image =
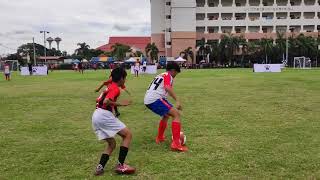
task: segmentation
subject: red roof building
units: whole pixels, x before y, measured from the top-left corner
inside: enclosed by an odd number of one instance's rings
[[[110,37],[109,39],[109,43],[105,45],[98,47],[97,49],[108,52],[112,51],[112,46],[117,43],[126,45],[130,46],[133,50],[141,51],[144,52],[145,48],[147,45],[147,44],[151,42],[151,37]]]

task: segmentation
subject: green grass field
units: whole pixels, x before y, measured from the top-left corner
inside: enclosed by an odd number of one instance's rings
[[[128,77],[127,84],[128,90],[132,92],[134,102],[131,106],[119,108],[121,114],[120,119],[132,130],[134,137],[127,161],[131,165],[137,168],[137,173],[126,178],[135,179],[307,179],[320,178],[320,70],[287,70],[280,74],[255,74],[249,69],[222,70],[185,70],[175,79],[175,89],[184,107],[182,122],[190,151],[186,153],[178,153],[169,151],[169,141],[161,145],[154,143],[159,118],[144,107],[143,102],[144,93],[154,76]],[[21,77],[14,73],[12,82],[0,81],[0,179],[94,179],[92,174],[104,147],[104,143],[98,142],[91,126],[91,115],[95,108],[95,98],[99,95],[93,91],[106,77],[105,71],[88,71],[83,75],[69,71],[56,71],[45,77]],[[105,175],[97,179],[124,179],[112,171],[117,160],[120,138],[117,138],[118,146],[107,166]],[[171,135],[170,123],[165,135],[170,139]],[[129,96],[123,93],[123,99]]]

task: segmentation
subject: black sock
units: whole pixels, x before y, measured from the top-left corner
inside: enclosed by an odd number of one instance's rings
[[[126,158],[128,152],[128,148],[123,146],[120,147],[119,158],[118,159],[119,163],[123,164]]]
[[[104,168],[106,164],[109,159],[109,155],[107,154],[102,154],[100,160],[99,165],[100,163],[103,167]]]
[[[116,114],[120,114],[119,113],[117,106],[115,106],[114,109]]]

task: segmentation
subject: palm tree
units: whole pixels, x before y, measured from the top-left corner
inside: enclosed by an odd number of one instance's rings
[[[274,47],[273,43],[273,39],[269,39],[263,38],[260,41],[259,46],[260,44],[260,48],[262,48],[265,54],[265,63],[267,64],[269,62],[268,59],[268,55],[271,55],[273,52]]]
[[[192,47],[189,47],[183,51],[180,52],[180,56],[187,60],[188,60],[188,58],[189,56],[192,62],[193,65],[194,61],[194,52],[192,51]]]
[[[77,43],[77,46],[79,46],[79,48],[75,50],[75,54],[78,56],[86,57],[84,56],[89,52],[90,46],[84,42],[82,43]]]
[[[221,62],[219,62],[220,58],[220,56],[221,52],[220,54],[219,42],[211,42],[213,41],[209,42],[211,41],[207,42],[207,52],[210,56],[210,59],[214,59],[212,60],[216,63],[214,64],[221,64]],[[211,60],[210,62],[212,62]]]
[[[208,54],[205,39],[206,38],[202,38],[202,39],[196,42],[196,48],[198,49],[197,52],[197,62],[198,60],[200,61],[204,59],[205,59],[207,52]]]
[[[281,33],[277,31],[276,47],[275,45],[275,47],[278,53],[282,55],[282,63],[285,59],[286,45],[286,38],[284,37],[284,33]]]
[[[230,35],[223,35],[221,41],[220,45],[221,53],[222,51],[225,57],[229,62],[229,65],[234,66],[235,58],[236,51],[239,50],[240,45],[245,43],[245,38],[244,40],[243,36],[233,36],[232,34]]]
[[[300,54],[300,56],[313,57],[315,56],[317,48],[317,44],[316,39],[315,39],[311,37],[307,37],[302,34],[301,34],[296,38],[297,42],[297,46]]]
[[[158,61],[158,59],[159,49],[157,47],[155,43],[151,43],[147,44],[147,45],[145,49],[146,55],[148,57],[150,57],[153,61],[155,61],[153,60]]]
[[[139,57],[144,56],[142,52],[141,51],[137,51],[133,53],[134,58],[135,57]]]
[[[111,51],[112,56],[113,56],[118,60],[124,60],[124,57],[125,59],[127,53],[131,52],[131,48],[129,46],[117,43],[113,45],[112,48],[112,53]]]

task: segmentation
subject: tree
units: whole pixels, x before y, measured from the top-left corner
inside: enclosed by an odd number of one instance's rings
[[[188,60],[188,58],[189,56],[192,62],[193,65],[194,61],[194,52],[192,51],[192,47],[189,47],[183,51],[180,52],[180,56],[187,60]]]
[[[72,58],[77,59],[85,59],[89,60],[93,57],[96,57],[102,55],[100,54],[104,54],[104,52],[98,49],[90,49],[90,46],[84,42],[85,43],[78,43],[79,48],[75,50],[75,52],[72,56]]]
[[[19,54],[15,53],[14,54],[10,54],[6,57],[5,58],[5,59],[10,60],[16,60],[21,61],[22,59],[22,58]]]
[[[142,52],[141,51],[137,51],[133,53],[134,58],[135,57],[139,57],[144,56]]]
[[[113,45],[112,48],[112,53],[111,51],[112,56],[116,58],[118,60],[124,60],[125,56],[126,58],[126,53],[127,53],[131,52],[131,48],[129,46],[117,43]]]
[[[17,51],[17,55],[18,55],[23,58],[26,58],[29,54],[31,63],[34,62],[33,49],[33,43],[26,43],[28,44],[24,44],[18,47]],[[44,56],[44,46],[43,46],[39,44],[35,43],[34,45],[35,47],[35,51],[36,57],[39,56]],[[20,64],[23,64],[26,63],[21,60]],[[48,51],[48,49],[45,50]]]
[[[276,58],[281,59],[282,59],[282,62],[285,58],[284,57],[285,57],[286,49],[286,38],[284,37],[284,33],[277,32],[276,46],[275,47],[278,57]],[[282,57],[279,57],[280,54]]]
[[[231,34],[229,35],[223,35],[221,41],[220,45],[220,49],[224,56],[225,56],[225,60],[227,60],[229,65],[234,66],[236,52],[238,49],[239,51],[240,45],[245,43],[245,38],[244,40],[243,36],[234,36]]]
[[[48,49],[46,53],[47,56],[62,56],[62,52],[59,50],[57,50],[54,48],[50,49]]]
[[[216,63],[214,64],[221,64],[220,59],[220,50],[219,43],[218,41],[214,42],[216,41],[211,41],[207,42],[207,53],[210,54],[210,62],[212,62],[211,59]]]
[[[265,55],[265,62],[266,64],[269,63],[272,61],[269,62],[268,57],[270,55],[273,53],[274,46],[273,43],[273,39],[269,39],[263,38],[261,39],[259,44],[261,48],[262,48]]]
[[[80,58],[78,59],[83,59],[83,58],[87,59],[91,58],[89,57],[90,55],[90,46],[84,42],[82,43],[77,43],[77,47],[78,46],[80,47],[76,49],[75,52],[74,56],[76,56]]]
[[[67,51],[62,51],[62,56],[67,57],[68,55]]]
[[[197,53],[197,61],[200,61],[205,59],[207,55],[207,53],[209,53],[207,48],[207,44],[204,37],[203,39],[202,37],[202,39],[196,42],[196,48],[198,49],[196,55]]]
[[[317,39],[311,37],[307,37],[302,34],[301,34],[296,37],[296,38],[292,36],[292,37],[289,38],[289,56],[291,60],[295,57],[305,56],[306,57],[315,58],[316,60],[317,52],[317,46],[318,44]],[[293,65],[292,64],[293,61],[289,61],[289,65]]]
[[[155,43],[148,43],[146,47],[145,48],[146,56],[151,58],[152,61],[156,61],[157,63],[158,59],[159,50]]]

